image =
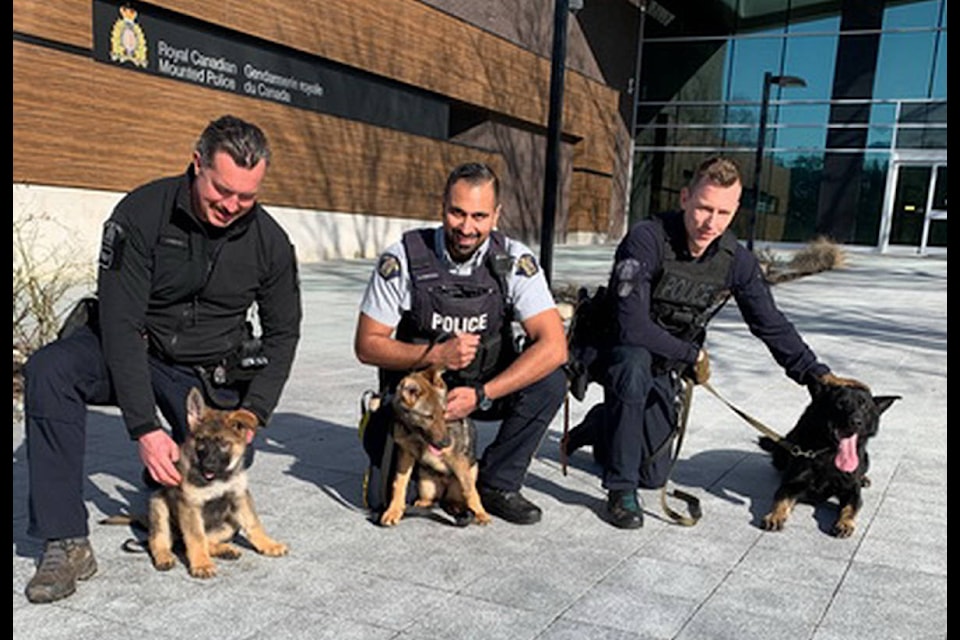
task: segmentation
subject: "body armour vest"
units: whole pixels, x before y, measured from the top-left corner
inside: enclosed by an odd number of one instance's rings
[[[661,274],[652,285],[651,312],[654,320],[673,336],[702,345],[707,323],[726,303],[731,294],[727,286],[737,244],[735,236],[727,230],[721,237],[718,250],[704,261],[679,261],[664,224],[670,224],[662,218],[657,218],[662,235],[664,251]]]
[[[508,365],[515,355],[512,330],[512,314],[507,301],[506,277],[513,263],[506,251],[503,236],[495,231],[491,233],[489,246],[483,264],[469,275],[451,274],[436,253],[434,229],[419,229],[406,232],[403,238],[411,278],[411,309],[403,314],[396,332],[396,339],[410,343],[434,344],[442,342],[457,333],[474,333],[482,336],[476,357],[470,365],[458,371],[448,371],[443,375],[448,387],[467,386],[486,381]],[[392,392],[405,372],[380,370],[381,390]]]

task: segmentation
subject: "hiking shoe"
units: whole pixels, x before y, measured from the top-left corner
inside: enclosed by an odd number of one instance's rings
[[[35,574],[26,587],[26,598],[33,603],[51,603],[75,593],[77,580],[87,580],[96,573],[97,567],[92,548],[87,538],[81,537],[47,541],[40,563]]]
[[[610,490],[606,510],[609,522],[616,527],[623,529],[635,529],[643,526],[643,513],[636,491]]]
[[[539,522],[542,514],[541,509],[521,495],[519,491],[506,491],[488,488],[480,487],[479,492],[481,501],[487,512],[509,522],[516,524],[533,524]]]

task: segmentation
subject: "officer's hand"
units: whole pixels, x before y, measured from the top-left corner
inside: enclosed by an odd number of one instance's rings
[[[479,347],[480,337],[478,334],[465,333],[459,333],[440,344],[441,351],[442,365],[448,370],[459,370],[464,368],[470,364],[476,356]]]
[[[449,390],[447,394],[446,409],[444,418],[449,421],[462,419],[469,415],[476,407],[477,398],[476,393],[472,387],[456,387]]]
[[[141,460],[148,470],[153,479],[166,486],[175,486],[180,483],[181,477],[174,463],[180,458],[180,448],[165,430],[161,428],[145,434],[138,439],[138,449]]]
[[[827,373],[817,378],[820,383],[826,385],[845,386],[854,387],[869,391],[869,387],[865,384],[855,379],[838,377],[832,373]]]
[[[698,353],[696,361],[690,366],[688,376],[694,383],[698,385],[706,383],[710,377],[710,368],[709,357],[705,349],[701,349]]]

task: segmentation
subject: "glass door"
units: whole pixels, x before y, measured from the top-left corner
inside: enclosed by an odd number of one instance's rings
[[[916,246],[919,254],[926,253],[928,247],[947,247],[947,168],[946,159],[927,157],[926,158],[894,159],[889,170],[881,230],[880,247],[882,251],[892,246]]]

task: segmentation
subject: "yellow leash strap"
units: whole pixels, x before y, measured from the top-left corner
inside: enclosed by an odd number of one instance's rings
[[[687,492],[678,489],[668,490],[667,486],[680,452],[684,437],[690,411],[694,385],[691,381],[685,379],[682,383],[684,386],[681,410],[678,419],[678,429],[677,440],[673,457],[666,481],[661,489],[660,496],[661,506],[665,514],[677,523],[684,526],[694,526],[702,516],[702,510],[699,498]],[[685,515],[672,509],[667,502],[668,496],[685,502],[689,515]]]

